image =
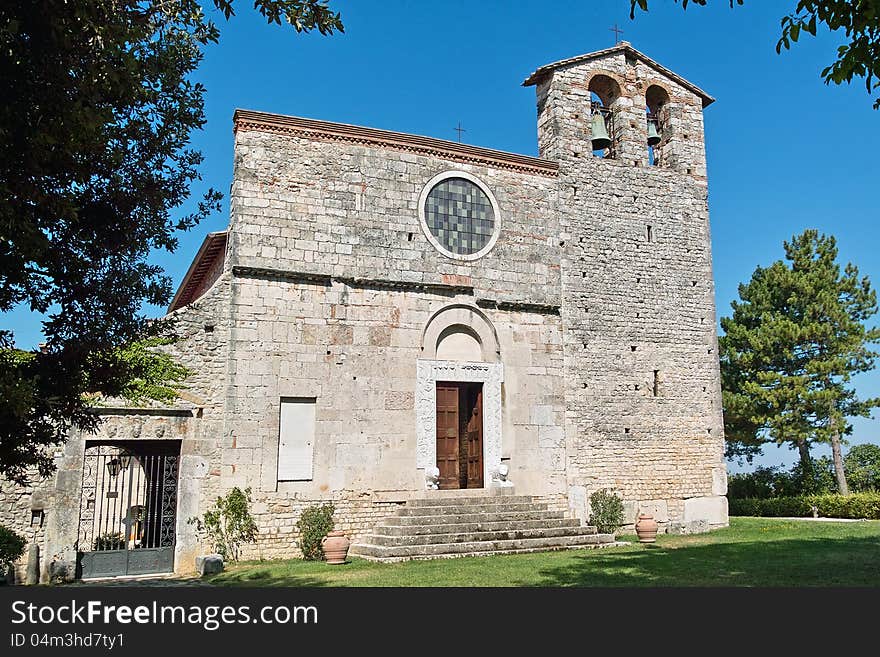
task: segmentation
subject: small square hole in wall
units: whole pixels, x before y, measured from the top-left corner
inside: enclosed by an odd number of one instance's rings
[[[698,282],[694,280],[693,282],[692,280],[692,287],[696,287],[697,283]]]
[[[588,385],[585,381],[582,385],[582,388],[585,389],[589,386]]]
[[[630,346],[631,352],[635,352],[637,348],[635,345],[632,345]]]
[[[559,246],[562,247],[565,245],[565,240],[560,240],[559,242]]]
[[[629,435],[630,433],[630,428],[624,428],[624,433],[625,435]]]
[[[711,434],[712,433],[712,429],[711,428],[707,428],[707,434]]]
[[[690,168],[687,169],[687,174],[692,174],[692,169]]]
[[[640,391],[640,385],[638,384],[634,384],[634,390],[636,391]]]
[[[711,348],[710,347],[707,351],[708,354],[712,354],[713,353],[713,349]]]

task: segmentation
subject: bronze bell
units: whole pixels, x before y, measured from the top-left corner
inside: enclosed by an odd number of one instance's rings
[[[608,148],[612,143],[607,130],[604,117],[600,111],[594,111],[591,124],[592,146],[593,150],[602,150]]]
[[[661,136],[658,130],[657,121],[654,119],[649,119],[647,129],[647,142],[649,146],[657,146],[661,141]]]

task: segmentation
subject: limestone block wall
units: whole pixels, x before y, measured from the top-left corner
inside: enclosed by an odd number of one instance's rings
[[[235,171],[232,189],[231,253],[227,267],[241,266],[416,283],[443,283],[454,281],[474,286],[475,297],[504,301],[558,304],[559,274],[558,223],[555,210],[556,188],[553,176],[529,174],[392,150],[239,128],[235,141]],[[461,170],[479,177],[492,191],[500,204],[502,232],[494,248],[480,260],[463,263],[444,256],[429,244],[421,229],[418,207],[419,193],[434,175],[449,170]]]
[[[236,277],[233,302],[236,321],[232,329],[227,437],[223,438],[221,464],[224,488],[252,486],[267,502],[294,497],[320,499],[377,491],[416,491],[424,489],[423,474],[416,469],[415,410],[416,363],[422,352],[422,332],[432,314],[449,304],[472,301],[470,297],[358,287],[335,282],[328,285],[255,277]],[[559,316],[496,310],[486,310],[498,332],[502,362],[505,366],[504,451],[514,471],[522,471],[522,486],[530,476],[535,486],[565,488],[561,465],[564,459],[561,329]],[[280,398],[285,397],[316,397],[316,432],[313,481],[277,482]]]
[[[700,98],[623,51],[556,71],[538,85],[540,153],[559,159],[559,205],[564,241],[562,265],[566,381],[567,465],[572,509],[578,516],[588,517],[588,494],[602,488],[613,488],[626,500],[629,523],[639,510],[652,510],[659,521],[705,519],[716,525],[727,523],[726,488],[715,315]],[[617,81],[622,96],[615,102],[617,143],[613,159],[593,157],[589,143],[589,83],[592,76],[602,74]],[[645,91],[651,84],[660,85],[669,93],[661,166],[646,166]]]

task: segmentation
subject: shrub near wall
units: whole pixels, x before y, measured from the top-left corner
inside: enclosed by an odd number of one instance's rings
[[[875,520],[880,519],[880,492],[858,493],[846,496],[832,494],[761,499],[751,498],[729,500],[729,514],[735,516],[782,517],[806,517],[812,514],[811,507],[816,506],[820,517],[858,519],[866,518]]]

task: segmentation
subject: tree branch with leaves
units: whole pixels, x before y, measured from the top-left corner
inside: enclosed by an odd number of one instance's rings
[[[0,4],[0,226],[0,314],[22,307],[43,315],[44,348],[25,352],[15,348],[13,331],[0,332],[0,446],[0,474],[19,479],[29,467],[46,474],[53,468],[47,449],[64,441],[71,424],[94,430],[96,418],[89,408],[92,393],[168,399],[168,389],[157,377],[174,374],[174,368],[150,348],[170,336],[162,322],[149,321],[141,311],[145,304],[164,306],[171,296],[171,280],[149,258],[154,250],[176,251],[178,232],[189,230],[220,207],[221,194],[210,188],[188,214],[181,210],[199,176],[203,155],[191,146],[192,134],[205,125],[205,87],[194,79],[206,47],[219,41],[220,27],[206,16],[200,0],[6,0]],[[255,0],[253,6],[270,24],[289,25],[297,32],[341,33],[342,19],[322,0]],[[212,0],[213,7],[227,20],[234,15],[234,0]]]
[[[787,50],[805,34],[816,37],[818,25],[823,25],[833,32],[842,32],[847,41],[837,49],[837,58],[820,73],[826,84],[850,83],[856,78],[863,79],[868,93],[872,95],[880,88],[880,0],[799,0],[793,11],[781,17],[781,33],[776,45],[777,53]],[[648,11],[648,0],[630,0],[631,8],[630,18],[634,20],[636,9]],[[689,4],[706,6],[709,0],[674,0],[686,10]],[[744,0],[728,0],[731,8],[744,4]],[[880,108],[880,96],[873,104],[875,110]]]

